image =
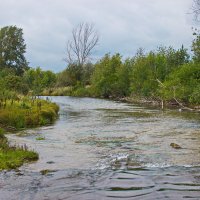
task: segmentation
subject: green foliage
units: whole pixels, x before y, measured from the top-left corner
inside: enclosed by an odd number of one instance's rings
[[[161,47],[155,52],[151,52],[147,54],[146,55],[142,54],[137,55],[134,59],[132,75],[131,82],[131,90],[133,94],[137,94],[137,95],[149,97],[150,96],[156,96],[158,95],[157,91],[159,88],[159,83],[161,83],[165,81],[169,75],[171,73],[185,63],[187,63],[189,58],[189,57],[186,50],[182,45],[181,49],[177,50],[177,51],[170,47],[168,49],[166,48]]]
[[[0,69],[12,69],[15,73],[17,75],[23,75],[24,71],[26,71],[28,68],[28,64],[26,60],[24,55],[26,51],[26,46],[23,37],[23,32],[21,28],[17,28],[16,26],[7,26],[0,29]]]
[[[41,93],[45,88],[49,88],[53,87],[56,81],[56,76],[53,72],[49,71],[42,71],[40,67],[35,68],[37,69],[29,69],[24,75],[24,80],[25,84],[27,84],[30,89],[31,90],[33,91],[33,95],[37,96],[41,94]]]
[[[19,167],[24,163],[27,162],[34,161],[38,160],[39,157],[37,153],[33,151],[28,150],[27,146],[25,145],[20,147],[14,146],[10,146],[5,136],[1,134],[0,141],[0,171],[3,170],[8,170],[15,169]]]
[[[25,83],[24,83],[23,79],[19,76],[13,75],[9,75],[7,76],[6,76],[4,80],[5,82],[5,87],[8,91],[12,91],[22,94],[26,95],[28,93],[29,89],[27,84]]]
[[[122,62],[120,54],[117,54],[111,57],[108,53],[95,65],[94,75],[93,73],[92,80],[92,85],[93,91],[96,96],[101,96],[107,98],[111,96],[114,97],[120,97],[124,96],[128,94],[129,86],[129,71],[130,73],[128,61],[124,66]]]
[[[134,57],[124,60],[120,54],[111,55],[107,54],[95,64],[88,63],[86,64],[71,64],[63,71],[57,74],[50,71],[43,71],[40,67],[28,69],[28,65],[24,56],[26,48],[23,37],[22,29],[12,26],[8,26],[0,29],[0,119],[0,123],[4,123],[19,128],[23,127],[47,124],[52,122],[57,114],[57,108],[49,107],[49,105],[38,107],[37,103],[31,103],[30,100],[24,101],[20,101],[20,95],[27,95],[31,96],[48,95],[90,96],[94,97],[115,98],[120,98],[131,95],[149,98],[160,99],[169,101],[175,99],[185,103],[196,104],[200,104],[200,86],[199,73],[200,69],[199,65],[200,61],[200,35],[196,33],[192,45],[193,57],[191,61],[186,50],[183,46],[177,50],[171,47],[159,47],[156,51],[151,51],[145,54],[143,49],[139,49]]]
[[[197,34],[195,39],[193,40],[192,45],[192,49],[194,56],[193,54],[193,58],[194,62],[195,62],[199,63],[200,61],[200,35],[198,34]]]
[[[68,78],[68,71],[66,68],[65,70],[59,73],[58,73],[56,81],[56,88],[61,88],[68,87],[70,84],[70,82]]]
[[[0,140],[5,139],[4,133],[5,133],[4,129],[0,128]]]
[[[66,70],[66,73],[67,85],[64,86],[74,86],[78,83],[77,82],[81,81],[82,71],[83,71],[83,67],[80,65],[71,64],[71,66],[70,64]]]
[[[200,102],[200,64],[198,63],[188,63],[190,64],[186,64],[179,68],[177,70],[170,74],[169,78],[164,83],[165,88],[160,89],[160,91],[165,99],[169,100],[175,98],[180,101],[188,103],[197,104],[199,104]]]
[[[70,92],[69,96],[86,97],[92,96],[91,89],[91,87],[89,86],[86,87],[82,85],[78,84],[76,86],[72,88],[71,93]]]
[[[198,105],[200,104],[200,85],[199,82],[195,88],[194,88],[192,93],[190,94],[189,98],[189,102],[193,104]]]
[[[86,63],[88,64],[82,65],[70,64],[65,70],[58,74],[57,79],[56,86],[58,87],[75,86],[81,82],[82,85],[89,85],[91,82],[91,78],[94,68],[92,64],[90,63]]]
[[[124,64],[122,63],[116,70],[116,80],[117,80],[114,85],[114,93],[113,95],[118,97],[122,97],[127,96],[130,94],[130,80],[132,69],[132,61],[131,59],[127,59]]]
[[[45,94],[58,95],[81,96],[92,96],[108,98],[119,98],[130,95],[158,99],[165,99],[170,100],[174,98],[174,93],[166,89],[171,84],[178,85],[177,80],[178,74],[172,75],[181,69],[184,64],[190,65],[189,56],[186,49],[182,46],[180,49],[176,50],[171,47],[168,48],[164,47],[160,47],[155,51],[151,51],[145,55],[143,49],[139,49],[135,56],[124,61],[123,62],[120,54],[111,55],[107,54],[99,61],[94,66],[90,65],[81,67],[76,65],[71,65],[57,76],[57,84],[58,88],[54,88]],[[181,99],[183,101],[194,102],[198,102],[199,87],[195,87],[194,91],[191,94],[184,89],[185,93]],[[181,93],[183,85],[182,82],[180,88],[175,92]],[[190,75],[189,71],[186,71],[184,79]],[[191,87],[195,86],[191,83],[187,90]],[[181,97],[181,94],[176,95]],[[69,87],[62,87],[67,86]]]
[[[7,169],[5,170],[15,169],[21,166],[23,163],[31,161],[35,161],[38,160],[38,155],[36,152],[28,150],[27,146],[25,145],[20,147],[18,146],[10,146],[7,139],[4,134],[4,132],[1,128],[0,130],[0,171]]]
[[[154,53],[152,52],[147,55],[148,56],[140,55],[134,58],[133,68],[131,80],[131,92],[138,95],[145,96],[147,96],[154,95],[152,94],[156,91],[158,83],[156,81],[156,74],[158,66],[156,62],[156,57]]]
[[[83,65],[83,69],[81,77],[81,82],[84,86],[91,85],[91,78],[94,71],[94,65],[90,63],[86,63],[88,64]]]

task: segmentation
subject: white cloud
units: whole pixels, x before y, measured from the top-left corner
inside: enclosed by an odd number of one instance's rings
[[[187,14],[191,8],[192,0],[103,0],[42,0],[38,1],[30,0],[7,0],[1,2],[0,11],[0,26],[12,25],[16,25],[23,28],[24,32],[24,36],[27,44],[27,57],[31,66],[40,66],[44,69],[51,69],[55,71],[59,71],[65,68],[65,63],[61,60],[64,58],[66,43],[70,37],[72,28],[82,21],[93,22],[100,34],[100,43],[96,52],[96,56],[102,56],[108,52],[114,53],[119,52],[123,55],[132,56],[139,47],[143,47],[148,50],[154,49],[160,45],[173,46],[178,49],[182,43],[189,48],[192,40],[192,33],[191,29],[192,23],[192,15]]]

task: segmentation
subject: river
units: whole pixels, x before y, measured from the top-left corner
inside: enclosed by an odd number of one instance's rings
[[[0,172],[0,200],[59,200],[63,199],[78,200],[106,200],[123,199],[130,200],[139,199],[144,200],[167,199],[191,199],[195,200],[200,199],[200,114],[196,113],[180,112],[176,109],[163,111],[158,109],[131,104],[100,99],[86,98],[62,97],[51,97],[52,101],[60,105],[59,119],[53,125],[34,129],[30,129],[16,134],[8,135],[10,142],[19,145],[25,144],[39,153],[40,159],[36,162],[30,164],[26,164],[20,168],[20,172],[13,171],[7,172],[6,171]],[[181,149],[175,149],[170,146],[171,143],[176,143],[182,147]],[[43,176],[40,171],[48,169],[50,172]],[[45,138],[44,140],[37,140],[38,136]]]

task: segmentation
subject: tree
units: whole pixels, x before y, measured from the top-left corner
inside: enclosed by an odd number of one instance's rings
[[[93,50],[98,43],[99,39],[98,33],[97,32],[94,28],[94,24],[82,23],[72,30],[72,39],[68,41],[67,47],[67,51],[66,60],[68,63],[69,64],[75,64],[79,66],[83,66],[89,60]]]
[[[197,20],[199,20],[200,8],[200,0],[193,0],[193,4],[192,9],[195,16],[195,20],[199,21]]]
[[[37,96],[40,95],[40,94],[44,88],[43,89],[42,81],[43,77],[43,73],[40,67],[35,68],[37,69],[29,69],[24,75],[25,82],[26,82],[31,90],[32,90],[33,94],[33,95]]]
[[[0,29],[0,69],[10,68],[11,69],[15,72],[16,75],[21,75],[25,72],[24,71],[28,69],[28,64],[24,55],[26,51],[26,46],[23,37],[23,32],[21,28],[17,28],[16,26],[7,26]]]
[[[56,81],[56,74],[49,70],[47,71],[43,71],[43,73],[42,86],[45,88],[50,88],[54,86]]]
[[[130,76],[130,70],[131,66],[128,60],[123,64],[121,55],[120,54],[116,54],[112,56],[108,54],[106,54],[100,61],[96,63],[93,75],[92,76],[92,87],[93,91],[96,96],[101,96],[106,98],[111,97],[123,97],[129,94]]]
[[[12,91],[17,92],[23,94],[27,94],[28,92],[28,85],[25,83],[24,83],[22,78],[18,76],[13,75],[9,75],[7,76],[6,76],[4,80],[5,82],[6,88],[8,91]]]
[[[184,65],[172,72],[168,78],[163,85],[166,87],[160,88],[160,92],[165,100],[174,100],[187,103],[198,104],[200,103],[200,64],[198,63],[188,63]]]
[[[193,58],[194,62],[200,62],[200,35],[198,34],[197,34],[195,39],[193,40],[192,44]]]
[[[56,76],[53,72],[49,71],[41,71],[43,70],[39,67],[35,68],[37,69],[30,69],[24,74],[24,78],[23,76],[25,82],[33,92],[33,95],[38,96],[36,95],[40,95],[42,91],[46,88],[48,88],[53,87],[56,81]]]
[[[164,47],[159,47],[157,51],[152,51],[145,55],[137,53],[134,59],[132,75],[131,82],[131,89],[133,94],[135,94],[143,96],[158,96],[157,91],[158,89],[162,84],[168,77],[170,73],[186,63],[190,62],[189,61],[189,56],[186,49],[182,46],[180,49],[176,50],[171,47],[168,48]]]

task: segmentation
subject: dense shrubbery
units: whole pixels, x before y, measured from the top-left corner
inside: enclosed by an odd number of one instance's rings
[[[191,60],[186,49],[182,46],[180,49],[176,50],[171,47],[167,48],[162,46],[155,51],[151,51],[148,53],[144,53],[143,49],[139,49],[135,56],[124,61],[120,54],[111,55],[107,54],[100,60],[92,66],[85,65],[81,66],[71,65],[57,76],[56,87],[51,90],[51,93],[45,93],[52,95],[91,96],[109,98],[119,98],[129,96],[135,96],[156,99],[160,101],[179,101],[186,104],[193,104],[195,105],[200,103],[200,80],[199,75],[200,71],[199,52],[200,47],[199,42],[199,35],[197,35],[192,44],[192,48],[194,55]],[[87,73],[87,77],[83,75]]]
[[[163,98],[169,100],[175,98],[183,102],[194,104],[200,104],[200,63],[189,63],[191,64],[186,64],[171,73],[167,80],[163,83],[164,86],[160,91],[163,96]]]
[[[121,59],[121,55],[117,54],[111,57],[111,56],[107,54],[95,65],[95,69],[93,74],[92,77],[92,90],[95,96],[101,96],[106,98],[111,97],[120,97],[125,96],[129,94],[130,78],[130,73],[128,61],[123,64]]]

